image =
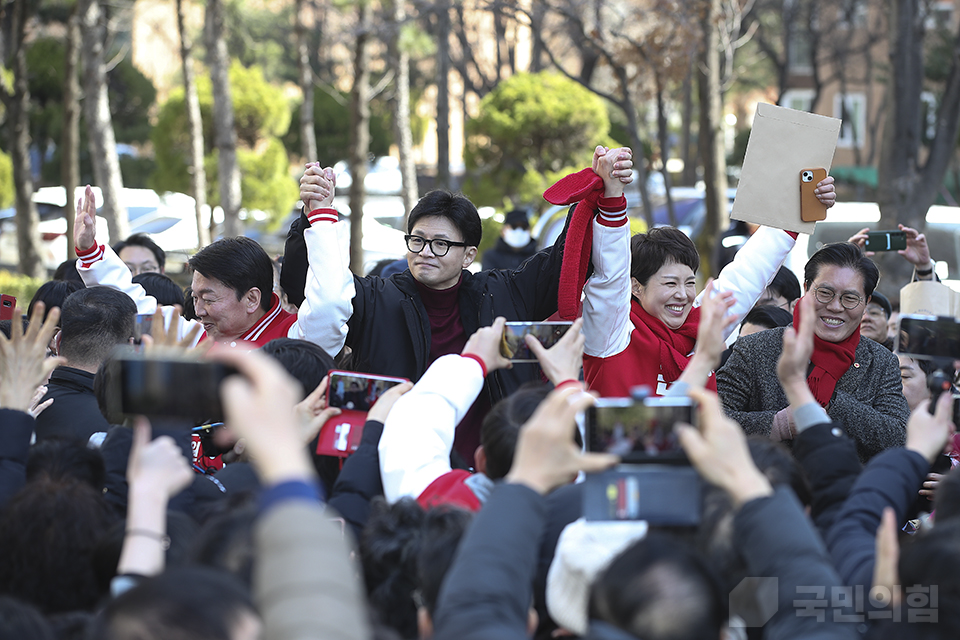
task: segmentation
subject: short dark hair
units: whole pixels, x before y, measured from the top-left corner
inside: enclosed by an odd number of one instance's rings
[[[799,280],[794,272],[782,265],[767,288],[791,302],[798,299],[802,296],[802,292]]]
[[[89,448],[83,443],[70,439],[65,440],[51,438],[37,442],[30,450],[26,466],[26,482],[45,480],[57,482],[83,482],[99,492],[103,489],[106,475],[104,460],[99,450]]]
[[[762,305],[764,306],[754,307],[743,317],[742,324],[752,324],[764,327],[768,329],[779,327],[784,327],[792,324],[793,318],[791,313],[779,307],[768,305]]]
[[[809,288],[818,275],[821,267],[829,265],[851,269],[858,272],[863,277],[865,297],[869,298],[873,294],[880,277],[879,269],[872,260],[863,255],[858,245],[847,242],[838,242],[824,245],[807,262],[804,269],[804,288]]]
[[[53,307],[62,308],[65,300],[73,293],[85,288],[83,282],[79,282],[71,280],[51,280],[43,284],[39,287],[28,305],[27,314],[28,318],[32,313],[33,309],[37,302],[43,302],[45,306],[44,320]]]
[[[60,281],[71,281],[83,283],[82,277],[81,277],[77,268],[77,260],[75,259],[62,261],[54,272],[53,279]]]
[[[299,381],[303,388],[304,392],[307,396],[315,390],[329,370],[334,368],[333,358],[317,344],[303,340],[288,338],[278,338],[269,342],[261,348],[262,352],[278,361],[288,373]]]
[[[135,318],[137,311],[135,303],[125,293],[106,287],[94,287],[76,291],[65,299],[61,312],[61,327],[60,354],[73,363],[99,366],[110,354],[118,344],[126,343],[133,335]]]
[[[718,637],[727,619],[726,600],[717,576],[702,557],[694,551],[658,532],[650,532],[645,538],[633,544],[615,558],[592,585],[589,602],[589,618],[602,621],[640,638],[682,640]],[[677,615],[678,607],[683,609],[684,615]],[[674,606],[665,607],[668,602]]]
[[[426,512],[413,498],[403,498],[392,505],[377,497],[371,503],[371,510],[360,540],[359,550],[368,602],[382,623],[400,633],[403,638],[417,637],[417,611],[412,594],[417,588],[417,564]]]
[[[646,286],[648,281],[660,268],[669,263],[675,263],[688,266],[695,273],[699,270],[700,256],[692,240],[679,229],[672,227],[657,227],[644,234],[636,234],[631,240],[631,274],[642,286]]]
[[[203,567],[185,567],[171,569],[143,581],[107,604],[94,623],[91,636],[105,640],[139,640],[171,638],[205,640],[230,640],[237,621],[237,614],[244,611],[256,616],[256,610],[248,590],[234,578],[225,572]]]
[[[165,253],[146,233],[138,233],[130,236],[125,240],[118,242],[112,247],[114,252],[119,256],[120,252],[125,248],[129,246],[139,246],[148,249],[154,256],[161,271],[165,268]]]
[[[482,235],[482,226],[477,208],[471,201],[461,194],[457,194],[444,190],[433,190],[421,198],[408,217],[407,232],[412,233],[413,228],[420,219],[426,217],[440,217],[447,218],[459,230],[463,241],[469,246],[479,246]]]
[[[465,510],[447,506],[431,508],[427,513],[423,525],[423,536],[417,561],[419,586],[423,605],[432,616],[435,610],[443,580],[452,564],[462,538],[472,520],[473,514]]]
[[[55,482],[40,480],[28,483],[6,504],[0,523],[0,593],[17,595],[47,613],[77,610],[92,610],[103,595],[98,588],[98,581],[93,562],[94,553],[101,537],[118,517],[105,500],[101,491],[79,481]]]
[[[548,394],[550,390],[548,386],[535,382],[525,384],[521,388],[492,407],[482,422],[480,439],[486,458],[486,475],[492,480],[501,479],[509,473],[514,457],[520,429],[530,418],[536,409]]]
[[[142,286],[147,295],[154,297],[159,305],[164,306],[178,305],[182,307],[184,303],[184,292],[173,280],[164,274],[153,272],[145,272],[137,275],[132,278],[132,282]]]
[[[239,301],[251,288],[258,288],[261,294],[260,307],[267,312],[272,304],[273,282],[273,267],[269,256],[256,241],[242,236],[231,238],[223,238],[203,248],[188,261],[189,266],[206,278],[215,279],[234,291]]]

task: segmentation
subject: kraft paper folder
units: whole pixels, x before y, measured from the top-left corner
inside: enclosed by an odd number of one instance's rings
[[[759,103],[747,147],[741,175],[731,215],[733,219],[809,234],[814,230],[815,222],[802,222],[800,216],[800,172],[804,169],[825,167],[829,174],[840,130],[841,120],[834,118],[767,104]]]

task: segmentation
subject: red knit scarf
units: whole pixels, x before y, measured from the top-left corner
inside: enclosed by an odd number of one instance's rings
[[[814,366],[807,379],[809,388],[820,405],[826,407],[832,398],[837,382],[847,371],[854,362],[856,349],[860,341],[860,329],[859,324],[853,333],[843,341],[835,343],[826,341],[814,335],[814,349],[811,359]],[[800,314],[800,304],[796,304],[794,311],[793,327],[799,332]]]
[[[566,205],[579,201],[570,220],[564,246],[564,258],[561,269],[558,293],[558,311],[560,318],[567,320],[576,319],[580,314],[580,297],[590,260],[590,248],[592,244],[592,221],[600,198],[604,192],[603,180],[590,167],[579,172],[566,176],[547,189],[543,195],[548,202],[558,205]]]
[[[635,366],[643,372],[638,382],[650,386],[653,390],[657,388],[658,375],[662,374],[664,382],[671,384],[677,380],[688,363],[695,346],[700,318],[700,307],[692,309],[683,325],[675,330],[669,328],[659,319],[648,313],[636,299],[632,299],[630,317],[635,329],[632,335],[630,348],[639,354],[644,354],[646,358],[635,358]],[[706,388],[716,391],[715,376],[710,376]],[[654,358],[654,353],[660,357]]]

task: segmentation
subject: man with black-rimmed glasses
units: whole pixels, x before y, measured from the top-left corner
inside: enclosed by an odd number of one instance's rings
[[[332,208],[335,180],[332,170],[311,163],[301,179],[301,194],[309,226],[302,231],[310,264],[300,316],[324,316],[324,320],[313,325],[329,326],[332,334],[352,350],[349,367],[354,370],[418,380],[432,362],[443,355],[461,352],[469,336],[501,315],[509,321],[542,321],[555,314],[566,230],[553,246],[536,253],[516,270],[491,270],[472,273],[466,269],[474,262],[483,231],[476,207],[464,196],[437,189],[423,196],[408,217],[406,238],[408,270],[385,279],[356,276],[349,271],[343,240],[339,236],[337,211]],[[486,379],[485,390],[457,428],[455,448],[465,460],[471,460],[479,443],[479,426],[488,408],[526,382],[539,379],[537,365],[517,364],[513,368],[492,372]],[[284,269],[297,263],[289,257],[295,253],[288,236]],[[319,342],[325,348],[334,341],[326,338]],[[621,195],[624,185],[617,179]]]

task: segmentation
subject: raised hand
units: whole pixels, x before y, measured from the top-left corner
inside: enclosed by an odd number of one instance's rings
[[[632,165],[632,150],[626,147],[608,150],[602,155],[598,155],[602,147],[598,147],[594,155],[593,169],[604,181],[605,197],[619,197],[623,195],[625,185],[633,181]]]
[[[45,304],[38,301],[34,306],[26,333],[24,333],[20,313],[14,308],[10,339],[0,332],[0,408],[7,408],[27,412],[33,407],[33,398],[39,386],[45,384],[50,374],[56,367],[65,361],[61,358],[47,358],[46,354],[51,338],[57,329],[60,312],[59,308],[53,308],[44,320]]]
[[[506,321],[504,317],[497,317],[491,326],[478,329],[468,340],[462,351],[462,355],[473,355],[483,361],[487,374],[495,370],[512,367],[512,363],[500,353],[500,346]]]
[[[332,208],[333,200],[335,193],[335,174],[331,168],[322,168],[318,162],[308,163],[305,171],[300,180],[300,200],[305,203],[308,212],[321,208]]]
[[[326,421],[342,412],[338,407],[326,407],[326,395],[329,377],[325,375],[316,388],[302,401],[296,405],[294,409],[300,423],[304,444],[308,443],[315,437]]]
[[[505,481],[512,483],[523,484],[540,493],[545,494],[558,487],[573,480],[579,471],[596,472],[604,470],[619,462],[619,457],[610,454],[582,453],[573,438],[576,414],[594,403],[593,396],[575,387],[565,387],[553,391],[547,396],[520,431],[513,464]]]
[[[700,389],[691,389],[690,396],[699,403],[700,431],[689,425],[676,425],[680,442],[691,461],[703,478],[727,492],[738,507],[752,499],[772,494],[773,490],[769,481],[757,468],[750,454],[743,430],[738,424],[724,415],[716,394]]]
[[[84,192],[84,197],[77,201],[75,224],[74,227],[74,241],[76,249],[82,252],[87,251],[96,245],[95,232],[96,234],[96,209],[94,193],[90,185],[87,185]]]
[[[828,208],[832,207],[836,202],[836,193],[834,183],[834,178],[829,176],[818,183],[814,193],[818,200]]]
[[[536,337],[530,334],[524,336],[525,342],[539,362],[542,369],[548,380],[555,385],[565,381],[578,379],[582,365],[583,348],[585,339],[582,333],[583,318],[578,318],[556,344],[549,349],[545,348]]]
[[[925,235],[910,227],[900,224],[898,228],[906,234],[907,248],[896,252],[917,268],[922,270],[930,267],[931,258]]]
[[[807,382],[807,370],[814,347],[814,330],[816,318],[813,296],[808,294],[801,298],[799,305],[800,323],[798,332],[792,326],[787,327],[783,335],[783,347],[777,367],[778,377],[791,406],[796,408],[815,400]]]

